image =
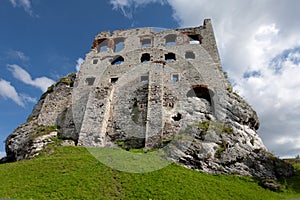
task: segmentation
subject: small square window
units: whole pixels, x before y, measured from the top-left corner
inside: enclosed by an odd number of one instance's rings
[[[87,77],[85,81],[87,84],[88,85],[90,86],[94,84],[95,78],[93,77],[89,77],[88,79]]]
[[[172,74],[172,79],[173,83],[175,83],[179,81],[179,75],[178,74],[174,74],[173,76]]]
[[[176,37],[178,37],[174,34],[169,34],[171,35],[167,35],[165,38],[165,42],[166,46],[175,46],[176,44]]]
[[[97,64],[98,63],[98,59],[93,59],[93,64]]]
[[[152,42],[150,38],[145,38],[141,40],[142,47],[151,47],[152,46]]]
[[[141,76],[141,82],[146,83],[150,82],[149,81],[149,77],[147,76]]]
[[[118,77],[114,77],[112,78],[111,78],[110,82],[112,83],[116,83],[118,81]]]
[[[195,59],[195,54],[193,52],[189,51],[185,53],[185,57],[187,60],[191,60]]]

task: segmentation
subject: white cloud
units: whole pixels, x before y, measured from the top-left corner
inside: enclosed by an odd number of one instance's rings
[[[23,101],[31,103],[36,103],[37,101],[37,99],[29,96],[26,94],[20,94],[20,96],[23,100]]]
[[[31,15],[32,15],[33,11],[32,13],[32,8],[30,0],[9,0],[11,3],[13,7],[23,7],[26,12]]]
[[[8,57],[10,58],[17,59],[23,61],[29,61],[29,57],[26,56],[23,52],[15,50],[11,50],[7,52]]]
[[[15,64],[11,65],[8,65],[9,70],[12,72],[14,77],[19,80],[26,84],[34,86],[40,89],[44,92],[46,91],[49,86],[55,83],[55,81],[46,77],[41,77],[33,79],[32,78],[30,74],[19,66]]]
[[[173,16],[179,23],[181,27],[197,26],[202,25],[204,18],[211,18],[213,24],[223,66],[224,70],[227,71],[229,76],[235,87],[257,111],[259,115],[261,123],[260,135],[268,148],[276,154],[282,156],[294,156],[297,151],[300,155],[299,141],[300,135],[300,116],[299,112],[300,106],[300,81],[299,77],[300,71],[300,36],[300,13],[298,10],[300,6],[300,1],[296,0],[283,1],[277,0],[264,0],[260,1],[244,0],[228,0],[224,1],[214,0],[167,0],[174,12]],[[140,4],[133,0],[110,0],[115,9],[128,10],[132,7],[140,6],[152,2],[167,2],[165,1],[141,1]]]
[[[158,3],[163,4],[167,2],[164,0],[110,0],[110,2],[113,6],[113,9],[117,10],[120,9],[125,17],[129,18],[130,19],[133,17],[133,13],[134,11],[137,7],[141,7],[150,3]]]
[[[6,153],[4,152],[0,152],[0,159],[6,156]]]
[[[8,99],[7,98],[12,100],[17,104],[20,106],[25,107],[25,103],[24,102],[17,92],[15,88],[11,85],[11,83],[5,80],[1,79],[0,80],[0,97],[1,95],[4,99]]]
[[[77,73],[79,71],[81,66],[84,62],[84,59],[80,58],[78,58],[76,62],[77,62],[76,67],[75,66]]]

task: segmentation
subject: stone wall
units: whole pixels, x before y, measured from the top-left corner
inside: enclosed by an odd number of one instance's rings
[[[95,146],[102,145],[107,141],[110,146],[113,138],[135,137],[145,139],[145,147],[150,148],[156,147],[164,137],[164,133],[168,135],[173,135],[164,126],[176,131],[187,125],[173,119],[175,115],[185,121],[187,115],[182,115],[187,108],[182,107],[187,98],[187,92],[195,85],[204,85],[213,91],[214,96],[213,107],[220,107],[218,99],[221,99],[225,92],[227,82],[223,74],[212,27],[210,20],[205,20],[203,26],[193,28],[170,30],[158,30],[147,28],[114,31],[112,34],[106,31],[100,33],[96,36],[91,50],[87,55],[84,63],[81,67],[75,86],[76,100],[88,97],[86,109],[82,104],[74,103],[76,105],[73,109],[86,111],[79,112],[76,121],[79,132],[80,141],[84,141],[86,137],[94,138],[78,144]],[[148,101],[142,115],[147,117],[144,125],[134,122],[136,115],[132,112],[138,109],[129,103],[134,98],[142,82],[148,82]],[[114,88],[111,92],[112,98],[108,95],[95,97],[95,91],[104,89],[109,83]],[[164,97],[164,89],[171,91],[174,97],[171,103]],[[105,108],[104,117],[95,106],[103,104]],[[96,127],[100,130],[91,130],[85,127]],[[162,107],[167,104],[173,109],[166,109]],[[213,115],[220,115],[216,111]],[[100,133],[102,140],[98,139]]]

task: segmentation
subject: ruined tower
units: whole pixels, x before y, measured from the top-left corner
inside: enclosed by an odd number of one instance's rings
[[[168,29],[145,28],[125,30],[118,30],[111,33],[107,31],[101,32],[95,37],[92,47],[80,69],[74,86],[73,99],[73,106],[74,120],[79,136],[78,145],[99,147],[108,146],[117,143],[122,143],[128,146],[139,148],[144,147],[148,149],[159,147],[163,142],[169,140],[190,124],[212,118],[223,118],[218,112],[227,85],[227,81],[223,74],[211,21],[207,19],[202,26],[194,28],[176,29]]]

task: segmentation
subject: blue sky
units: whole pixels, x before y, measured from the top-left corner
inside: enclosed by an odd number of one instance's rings
[[[0,133],[0,152],[4,152],[4,140],[15,128],[26,120],[36,102],[47,86],[61,77],[76,70],[77,61],[83,59],[89,50],[95,35],[100,31],[132,28],[139,27],[158,27],[171,28],[202,25],[204,18],[211,18],[213,23],[224,70],[227,71],[236,91],[240,93],[258,112],[261,123],[259,133],[269,150],[279,156],[294,156],[300,153],[300,81],[298,73],[300,73],[300,15],[298,9],[300,5],[300,0],[264,0],[260,1],[242,0],[229,0],[220,2],[216,0],[82,0],[73,1],[59,0],[44,1],[40,0],[1,0],[0,5]]]

